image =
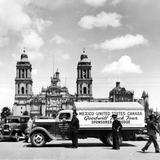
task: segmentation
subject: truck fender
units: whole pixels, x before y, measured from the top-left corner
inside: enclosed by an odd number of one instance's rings
[[[36,127],[32,129],[29,135],[30,138],[32,135],[33,134],[36,132],[40,132],[43,133],[47,141],[53,140],[55,137],[50,134],[45,128],[41,127]]]

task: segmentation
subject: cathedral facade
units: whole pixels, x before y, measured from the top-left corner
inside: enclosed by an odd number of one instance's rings
[[[109,93],[109,98],[93,98],[92,87],[93,78],[92,80],[91,70],[92,68],[91,62],[88,57],[84,49],[77,64],[77,68],[76,91],[75,95],[70,94],[67,87],[60,85],[60,74],[58,70],[55,72],[51,78],[50,85],[46,87],[42,87],[42,89],[40,93],[36,95],[32,93],[32,83],[33,83],[31,74],[32,72],[32,66],[28,59],[28,57],[24,50],[22,54],[21,53],[20,61],[18,61],[16,67],[15,90],[15,99],[13,109],[13,115],[23,115],[27,111],[29,115],[36,116],[45,116],[52,117],[56,116],[57,112],[62,109],[73,109],[74,105],[74,101],[103,102],[134,102],[134,92],[126,90],[125,88],[120,86],[120,82],[116,82],[116,87],[112,89]]]
[[[73,102],[75,98],[73,95],[69,94],[68,90],[66,86],[61,87],[60,82],[59,74],[60,74],[58,70],[54,73],[51,79],[50,85],[46,87],[42,87],[42,89],[40,93],[36,95],[32,93],[32,83],[33,83],[31,74],[32,72],[32,66],[28,59],[27,53],[26,55],[24,50],[21,56],[20,61],[17,62],[16,68],[15,89],[15,97],[13,109],[13,115],[23,115],[26,111],[29,115],[36,116],[46,116],[53,117],[59,110],[64,109],[71,109],[72,106],[73,108]]]
[[[40,93],[36,95],[32,93],[32,83],[33,83],[31,74],[32,72],[32,66],[28,59],[28,57],[24,50],[22,54],[21,55],[21,59],[17,63],[16,67],[15,90],[15,100],[13,108],[13,114],[16,115],[23,115],[23,113],[27,111],[29,115],[38,116],[47,116],[51,117],[59,111],[59,110],[64,109],[70,109],[74,107],[73,103],[75,102],[73,101],[88,101],[105,102],[109,100],[106,98],[101,99],[97,98],[97,99],[93,98],[92,89],[92,84],[93,80],[91,74],[91,69],[92,67],[91,62],[88,57],[85,50],[83,50],[77,65],[77,70],[76,89],[76,93],[75,95],[71,95],[68,90],[69,89],[65,86],[61,87],[60,82],[60,78],[59,76],[60,74],[58,70],[55,72],[51,78],[50,85],[46,87],[42,87],[42,89]]]

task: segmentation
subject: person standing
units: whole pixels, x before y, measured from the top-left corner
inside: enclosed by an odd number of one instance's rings
[[[27,127],[25,131],[25,142],[27,142],[28,144],[29,138],[29,132],[31,131],[33,124],[33,116],[30,116],[30,118],[27,123]]]
[[[142,151],[143,152],[144,152],[148,149],[152,142],[153,142],[156,154],[157,153],[158,153],[160,152],[158,143],[157,142],[157,137],[156,132],[159,133],[159,131],[156,125],[156,119],[154,115],[153,114],[149,116],[149,119],[147,123],[147,133],[149,137],[149,138],[145,146],[141,149]]]
[[[119,140],[119,135],[120,137],[119,133],[121,131],[122,127],[122,126],[121,122],[117,119],[117,115],[115,114],[113,114],[112,117],[113,118],[112,129],[113,143],[113,149],[120,149]]]
[[[78,135],[79,125],[79,121],[77,117],[77,112],[75,111],[73,111],[73,117],[71,123],[71,134],[72,144],[72,148],[77,148],[78,146]]]

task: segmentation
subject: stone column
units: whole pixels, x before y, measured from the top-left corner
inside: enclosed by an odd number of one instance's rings
[[[89,70],[89,78],[91,78],[91,70]]]
[[[15,84],[15,94],[18,94],[18,84]]]
[[[78,71],[78,78],[81,78],[81,75],[80,77],[81,73],[80,68]]]
[[[19,78],[21,78],[21,69],[19,69]]]
[[[92,84],[90,84],[90,94],[92,94]]]
[[[16,76],[18,79],[19,74],[19,70],[17,68],[16,72]]]
[[[28,78],[31,78],[31,74],[30,69],[26,70],[28,71]]]

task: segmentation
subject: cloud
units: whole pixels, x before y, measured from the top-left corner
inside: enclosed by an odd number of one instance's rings
[[[32,0],[32,4],[33,4],[41,8],[50,9],[51,10],[59,8],[66,5],[67,4],[71,3],[73,0]]]
[[[107,13],[103,11],[102,12],[98,14],[95,16],[88,15],[81,18],[79,22],[78,23],[79,26],[85,29],[92,29],[96,27],[108,28],[107,27],[109,26],[114,27],[118,27],[121,25],[120,21],[122,16],[116,13]]]
[[[138,34],[134,36],[134,35],[127,34],[127,35],[119,37],[113,38],[115,39],[107,40],[99,44],[97,44],[91,45],[96,49],[100,49],[113,50],[117,50],[129,48],[139,45],[142,45],[147,43],[149,41],[143,37],[143,35]]]
[[[41,18],[36,18],[33,22],[36,28],[39,33],[42,33],[45,29],[53,24],[53,22],[49,20],[45,20]]]
[[[37,69],[33,69],[32,71],[32,75],[37,75],[38,71]]]
[[[123,56],[117,61],[115,61],[110,64],[106,64],[102,71],[102,73],[115,74],[131,73],[135,73],[139,74],[143,72],[141,69],[142,68],[138,65],[133,63],[131,58],[129,56],[125,55]]]
[[[28,48],[26,49],[36,50],[36,51],[40,49],[43,45],[44,43],[43,39],[38,35],[40,34],[38,34],[33,30],[28,30],[30,31],[25,31],[27,32],[23,33],[23,41],[21,45],[22,46]]]
[[[34,28],[36,26],[35,23],[37,24],[37,31],[41,31],[50,23],[49,21],[45,21],[41,19],[37,19],[36,21],[29,16],[25,11],[32,0],[0,0],[0,7],[1,5],[0,14],[0,47],[3,47],[9,43],[10,33],[12,36],[12,32],[14,36],[19,35],[18,39],[22,38],[22,41],[18,43],[18,47],[23,48],[21,47],[26,47],[31,52],[35,52],[39,53],[39,51],[38,50],[43,46],[44,42],[42,38]],[[15,56],[13,55],[12,55],[13,57]]]
[[[61,59],[68,60],[70,59],[70,55],[66,54],[63,54],[61,57],[63,58]]]
[[[56,34],[51,40],[52,41],[59,45],[62,44],[66,43],[66,40],[61,36]]]
[[[60,61],[66,61],[70,59],[71,59],[70,55],[66,53],[65,53],[61,50],[57,50],[55,53],[55,55],[59,62]]]
[[[32,22],[31,18],[25,13],[23,9],[27,3],[26,4],[24,0],[21,1],[19,0],[0,0],[0,7],[1,5],[0,14],[0,33],[4,35],[6,35],[7,34],[9,30],[14,31],[20,31],[30,26]]]
[[[91,6],[96,7],[102,6],[108,1],[106,0],[84,0],[85,3]]]
[[[1,60],[0,62],[0,66],[4,65],[3,64]]]
[[[19,43],[19,47],[21,48],[25,47],[26,49],[26,53],[28,56],[30,61],[31,60],[42,60],[44,57],[43,53],[41,52],[41,48],[42,48],[44,44],[44,40],[42,38],[36,31],[31,29],[32,30],[26,30],[22,35],[23,39],[21,43]],[[15,57],[14,53],[13,56],[14,57]]]
[[[3,107],[7,107],[6,106],[11,108],[12,107],[14,102],[14,98],[8,98],[10,97],[14,97],[15,96],[14,93],[14,87],[8,85],[8,86],[1,85],[0,88],[1,88],[0,91],[1,98],[0,103],[0,111]]]
[[[22,41],[21,44],[21,48],[24,47],[33,49],[37,51],[44,43],[43,39],[42,38],[39,34],[40,33],[42,33],[46,27],[50,26],[52,23],[52,22],[48,20],[44,20],[41,18],[32,18],[24,11],[27,9],[28,5],[32,3],[34,1],[30,0],[0,0],[0,7],[1,5],[0,14],[0,47],[2,47],[8,44],[9,40],[10,32],[16,33],[16,35],[18,35],[22,36],[23,43]]]
[[[28,55],[29,60],[35,61],[38,60],[42,60],[44,57],[43,53],[39,52],[40,51],[35,51],[27,50],[26,54]]]
[[[117,5],[119,3],[120,3],[121,0],[114,0],[110,3],[114,6]]]
[[[4,37],[0,37],[0,47],[4,47],[4,46],[8,45],[9,39],[8,37],[2,36]]]

